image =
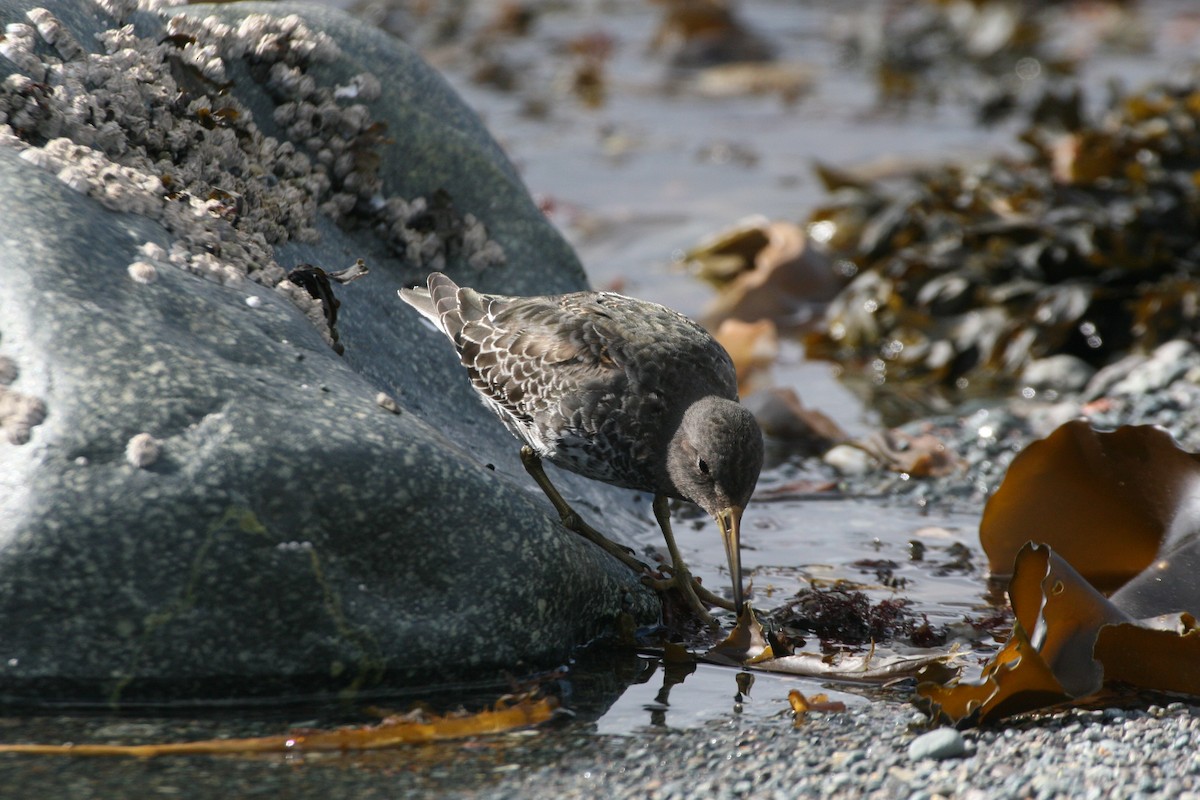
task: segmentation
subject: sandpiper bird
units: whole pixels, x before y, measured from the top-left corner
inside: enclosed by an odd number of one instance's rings
[[[757,481],[763,461],[763,438],[754,417],[738,403],[735,371],[728,353],[699,325],[664,306],[608,292],[587,291],[554,296],[519,297],[483,294],[456,285],[448,276],[435,272],[428,276],[427,288],[401,289],[398,294],[454,342],[476,392],[522,442],[522,463],[556,508],[565,526],[585,536],[640,573],[648,567],[582,521],[556,490],[542,468],[542,459],[593,479],[654,494],[653,510],[674,562],[670,581],[647,581],[657,589],[677,587],[696,614],[711,620],[703,603],[742,611],[743,599],[739,545],[740,521]],[[716,519],[723,537],[733,585],[733,605],[694,582],[678,550],[670,527],[669,497],[696,502]]]

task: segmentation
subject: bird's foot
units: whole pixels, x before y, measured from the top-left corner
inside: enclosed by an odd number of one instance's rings
[[[646,575],[642,580],[643,584],[660,593],[675,590],[681,595],[684,605],[697,617],[706,624],[714,628],[719,627],[719,623],[709,612],[709,607],[714,606],[732,609],[732,603],[716,596],[703,587],[698,579],[694,578],[686,566],[671,568],[672,576],[667,578],[656,578]]]
[[[693,579],[695,593],[700,600],[711,606],[718,607],[731,611],[737,611],[733,601],[719,596],[706,589],[700,582],[699,579]]]
[[[664,565],[659,569],[672,572],[672,577],[666,578],[648,578],[643,581],[646,585],[658,591],[666,591],[667,589],[680,587],[684,576],[690,581],[691,590],[696,599],[707,607],[717,607],[731,611],[737,611],[733,601],[717,595],[710,591],[702,584],[700,579],[692,576],[686,566],[681,569]]]

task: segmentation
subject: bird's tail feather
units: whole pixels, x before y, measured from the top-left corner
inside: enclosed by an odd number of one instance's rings
[[[423,316],[429,319],[440,327],[440,321],[427,289],[418,287],[398,289],[398,294],[401,299],[419,312]]]
[[[442,327],[448,331],[455,327],[461,328],[461,321],[455,319],[458,313],[460,288],[448,277],[444,273],[434,272],[428,276],[428,291],[438,316],[442,321]],[[459,325],[453,325],[457,321]]]
[[[450,338],[456,341],[464,325],[464,308],[478,307],[480,303],[478,294],[471,289],[461,289],[445,274],[438,272],[432,272],[427,279],[427,288],[416,287],[398,290],[399,297],[432,322]]]

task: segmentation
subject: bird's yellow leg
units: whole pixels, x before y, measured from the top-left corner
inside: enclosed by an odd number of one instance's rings
[[[716,624],[707,610],[709,605],[733,610],[732,602],[717,596],[702,586],[691,574],[679,551],[671,530],[668,497],[657,494],[653,504],[654,515],[663,533],[672,561],[672,577],[665,580],[642,579],[646,584],[659,592],[675,587],[681,592],[688,607],[704,621]],[[580,516],[565,500],[546,474],[539,456],[527,445],[521,448],[522,464],[558,512],[563,526],[595,543],[637,573],[647,573],[651,571],[645,563],[634,557],[631,549],[616,544],[582,520]]]
[[[688,605],[703,619],[711,622],[712,618],[706,607],[715,606],[732,610],[733,603],[715,595],[702,586],[691,574],[679,551],[673,535],[670,520],[669,499],[664,495],[656,495],[653,504],[654,515],[663,533],[672,561],[673,576],[670,580],[651,582],[653,587],[660,590],[673,587],[679,589]]]
[[[528,446],[522,446],[521,451],[522,465],[543,491],[559,514],[562,524],[568,529],[581,535],[618,559],[636,573],[644,573],[649,571],[649,567],[644,563],[633,556],[634,551],[613,542],[582,520],[579,514],[572,509],[546,475],[539,456]]]

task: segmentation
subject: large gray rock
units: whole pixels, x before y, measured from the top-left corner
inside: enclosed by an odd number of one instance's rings
[[[329,168],[333,188],[307,204],[342,202],[279,234],[273,192],[301,185],[311,174],[253,160],[277,157],[273,142],[256,149],[254,135],[296,139],[284,94],[253,57],[225,57],[226,75],[241,110],[221,116],[175,102],[175,117],[194,126],[174,141],[104,129],[104,86],[143,67],[121,63],[79,91],[97,103],[84,122],[54,118],[58,72],[45,79],[53,93],[24,79],[34,58],[77,66],[87,59],[71,48],[103,53],[94,34],[130,20],[148,53],[170,33],[153,14],[83,1],[44,4],[54,17],[27,13],[32,4],[0,0],[0,24],[38,22],[32,47],[10,28],[0,60],[0,185],[0,697],[42,700],[175,699],[426,683],[550,662],[610,628],[623,610],[641,624],[656,619],[658,602],[627,570],[564,528],[518,464],[516,442],[472,395],[449,345],[397,300],[395,291],[442,263],[458,281],[484,290],[531,293],[580,289],[586,281],[571,251],[541,216],[493,140],[442,81],[402,44],[330,10],[274,5],[187,6],[185,14],[234,22],[256,12],[295,13],[338,45],[299,68],[318,87],[348,86],[355,74],[380,77],[379,97],[364,91],[372,121],[386,124],[386,132],[358,145],[378,184],[358,195]],[[365,258],[371,275],[334,290],[341,302],[337,324],[344,356],[336,355],[321,324],[321,308],[279,277],[300,261],[335,269]],[[609,529],[645,535],[649,528],[625,492],[556,472],[566,494]],[[430,224],[448,243],[440,253],[416,252],[429,226],[404,227],[413,210],[391,216],[401,232],[378,234],[390,220],[364,198],[432,198],[440,188],[453,206]],[[158,59],[191,97],[219,93],[194,52],[185,59]],[[195,123],[215,132],[214,178],[184,160],[201,147]],[[160,142],[147,163],[139,163],[137,136]],[[295,148],[323,164],[316,135]],[[87,152],[49,141],[63,135],[86,139]],[[126,102],[134,116],[157,100]]]

